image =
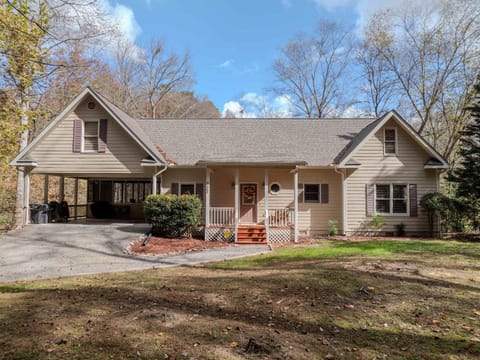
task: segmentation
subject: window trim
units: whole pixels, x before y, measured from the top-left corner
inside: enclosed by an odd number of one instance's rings
[[[98,153],[99,151],[99,144],[100,124],[100,120],[83,120],[82,125],[82,130],[81,145],[82,153]],[[85,150],[85,137],[93,138],[96,136],[89,136],[85,135],[85,131],[86,123],[97,123],[97,133],[96,137],[97,141],[97,149],[95,150]]]
[[[410,216],[410,193],[409,191],[410,187],[410,183],[374,183],[374,214],[385,216]],[[394,201],[393,194],[393,185],[401,186],[405,186],[406,202],[406,213],[393,213],[393,202]],[[390,212],[386,213],[377,211],[377,185],[388,185],[390,190],[389,205]],[[402,200],[399,198],[394,198],[397,200]]]
[[[273,195],[274,196],[278,196],[282,189],[281,186],[282,185],[278,182],[271,182],[269,186],[269,194]],[[275,192],[271,190],[273,185],[277,185],[279,188],[279,190]]]
[[[303,202],[306,203],[321,203],[321,183],[303,183]],[[318,200],[308,200],[305,198],[306,192],[307,192],[305,188],[308,185],[314,185],[318,187]]]
[[[383,133],[383,150],[384,156],[398,156],[398,134],[397,127],[385,127]],[[386,146],[387,142],[386,137],[386,131],[388,130],[393,130],[395,133],[395,140],[388,140],[388,143],[393,143],[395,147],[395,152],[391,153],[387,153],[386,150]]]

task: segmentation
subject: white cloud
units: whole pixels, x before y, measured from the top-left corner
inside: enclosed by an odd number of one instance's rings
[[[132,9],[124,5],[116,3],[112,8],[109,2],[110,12],[110,16],[113,22],[117,25],[118,29],[122,35],[133,41],[135,40],[137,36],[141,33],[141,28],[137,22],[134,13]]]
[[[234,64],[234,60],[233,59],[229,59],[225,61],[216,66],[218,68],[229,68]]]
[[[317,5],[330,12],[335,11],[336,9],[349,7],[355,10],[357,17],[356,23],[358,30],[362,30],[367,23],[371,15],[380,10],[388,8],[393,9],[399,9],[406,6],[410,7],[416,5],[430,6],[438,4],[440,0],[431,0],[427,1],[423,0],[411,0],[407,1],[389,0],[311,0]]]
[[[272,98],[266,95],[261,95],[254,92],[248,92],[243,95],[236,101],[230,101],[224,104],[224,108],[222,113],[225,118],[227,111],[232,115],[239,118],[241,117],[246,118],[281,118],[292,117],[294,113],[293,105],[288,96],[283,95]]]
[[[255,113],[247,112],[246,113],[244,109],[240,103],[236,101],[230,101],[226,103],[225,103],[223,108],[222,115],[224,118],[227,114],[227,112],[234,116],[236,118],[253,118],[257,117]]]

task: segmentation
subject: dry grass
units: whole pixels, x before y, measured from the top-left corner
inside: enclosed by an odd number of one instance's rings
[[[410,247],[387,242],[350,244],[325,242],[305,248],[283,249],[269,256],[192,268],[176,268],[51,280],[0,284],[0,359],[222,359],[258,358],[273,359],[472,359],[480,357],[480,250],[480,244],[471,244],[418,241]],[[342,253],[342,257],[329,256],[333,250]]]

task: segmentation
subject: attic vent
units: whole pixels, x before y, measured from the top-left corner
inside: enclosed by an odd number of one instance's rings
[[[87,106],[89,110],[90,109],[91,110],[95,109],[96,106],[95,102],[88,102]]]

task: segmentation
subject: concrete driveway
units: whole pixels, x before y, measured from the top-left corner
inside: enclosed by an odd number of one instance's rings
[[[32,225],[0,237],[0,282],[29,279],[45,278],[145,269],[179,265],[191,265],[205,262],[218,261],[262,253],[270,251],[267,246],[237,246],[220,249],[215,249],[170,256],[132,256],[122,252],[131,241],[135,240],[149,229],[146,224],[116,223],[71,223],[63,224]]]

